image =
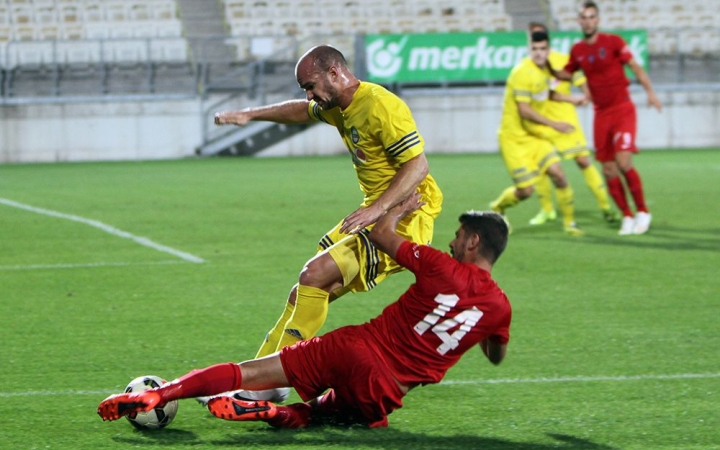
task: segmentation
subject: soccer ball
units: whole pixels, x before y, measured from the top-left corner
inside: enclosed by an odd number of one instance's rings
[[[157,407],[147,412],[135,412],[125,416],[128,420],[135,428],[143,430],[146,429],[158,429],[163,428],[170,424],[176,415],[179,403],[175,400],[169,402],[162,407]],[[134,378],[126,387],[125,393],[136,393],[158,387],[168,382],[160,377],[149,375]]]

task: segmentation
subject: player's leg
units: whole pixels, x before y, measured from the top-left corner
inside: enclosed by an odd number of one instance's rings
[[[533,142],[540,139],[530,137],[514,138],[500,137],[500,143],[501,153],[507,170],[513,182],[513,186],[504,189],[498,197],[490,203],[489,208],[500,214],[505,215],[506,210],[514,206],[531,195],[534,189],[534,185],[539,173],[536,160],[533,156],[535,149],[531,147]]]
[[[555,185],[559,208],[563,218],[563,230],[568,234],[574,236],[581,236],[585,233],[577,227],[574,216],[574,194],[572,188],[568,182],[558,159],[546,168],[546,172],[550,177]]]
[[[132,412],[145,411],[174,400],[216,395],[226,392],[243,388],[256,390],[286,387],[290,385],[285,375],[278,354],[261,359],[249,361],[238,364],[234,363],[228,363],[218,364],[201,369],[194,370],[183,376],[161,387],[138,393],[127,393],[110,396],[101,403],[98,408],[98,414],[105,420],[115,420]]]
[[[596,158],[602,165],[603,176],[605,177],[607,188],[610,195],[623,216],[618,234],[622,235],[631,234],[634,227],[634,215],[629,207],[625,190],[616,160],[615,139],[613,135],[613,128],[615,124],[614,116],[619,115],[612,110],[596,112],[594,123],[594,136],[596,152]]]
[[[651,220],[651,216],[646,204],[644,194],[643,185],[639,174],[632,162],[632,154],[638,152],[635,142],[637,127],[636,109],[632,103],[628,102],[623,106],[623,113],[616,115],[615,133],[616,139],[614,139],[616,155],[616,161],[629,190],[635,204],[636,212],[633,234],[644,234],[649,228]]]
[[[619,219],[618,215],[612,208],[609,202],[608,192],[600,172],[592,163],[588,155],[583,154],[576,157],[575,162],[580,169],[587,185],[593,194],[602,213],[604,219],[608,222],[613,222]]]
[[[553,202],[552,193],[552,184],[550,178],[545,174],[539,176],[535,184],[535,191],[541,206],[540,212],[529,221],[530,225],[540,225],[549,221],[553,221],[557,218]]]

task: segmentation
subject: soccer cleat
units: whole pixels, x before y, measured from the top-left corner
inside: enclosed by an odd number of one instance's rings
[[[557,214],[554,209],[550,211],[541,210],[535,217],[533,217],[529,222],[530,225],[541,225],[547,222],[556,220]]]
[[[248,401],[236,399],[232,396],[221,395],[210,399],[208,403],[208,410],[215,416],[224,420],[237,421],[264,421],[274,418],[277,413],[277,408],[275,404],[267,401]]]
[[[270,401],[274,403],[283,403],[289,398],[290,392],[290,388],[277,388],[275,389],[262,390],[254,391],[241,389],[236,391],[231,391],[223,393],[218,396],[231,396],[238,400],[253,401]],[[202,397],[196,397],[195,400],[203,406],[207,406],[210,399],[217,397],[217,396],[206,396]]]
[[[602,215],[604,220],[609,223],[613,223],[619,220],[620,220],[620,214],[612,209],[613,208],[608,208],[603,210],[602,211]]]
[[[147,412],[154,408],[161,402],[161,398],[160,394],[152,390],[136,393],[125,393],[112,395],[101,402],[97,411],[102,419],[112,421],[120,418],[134,412]]]
[[[618,235],[628,235],[633,234],[635,225],[635,219],[629,216],[625,216],[622,220],[620,230],[618,231]]]
[[[579,237],[584,235],[586,233],[580,229],[579,229],[575,223],[573,223],[569,225],[564,227],[564,232],[569,235],[572,236]]]
[[[633,234],[642,234],[646,233],[649,229],[652,218],[651,214],[646,212],[638,212],[635,218],[634,226],[633,230]]]

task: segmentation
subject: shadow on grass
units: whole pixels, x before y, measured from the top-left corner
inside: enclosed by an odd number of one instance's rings
[[[523,226],[513,230],[513,235],[520,235],[525,238],[532,239],[564,238],[568,240],[575,239],[579,242],[598,245],[655,249],[694,251],[700,250],[714,252],[720,252],[720,228],[707,228],[703,229],[674,227],[666,224],[654,224],[646,235],[636,236],[602,235],[590,231],[584,236],[580,238],[575,238],[563,235],[562,231],[556,223],[538,226]],[[607,224],[614,231],[620,228],[618,224]]]
[[[381,429],[315,427],[303,430],[282,430],[270,428],[238,429],[237,433],[220,440],[216,439],[201,439],[195,433],[177,429],[158,432],[140,432],[134,437],[112,437],[116,442],[137,447],[216,447],[257,448],[261,447],[316,448],[352,448],[365,447],[391,450],[424,449],[465,450],[469,449],[500,450],[618,450],[614,447],[567,435],[550,433],[546,435],[554,441],[547,443],[517,442],[504,439],[458,434],[453,434],[441,436],[407,432],[391,428]]]

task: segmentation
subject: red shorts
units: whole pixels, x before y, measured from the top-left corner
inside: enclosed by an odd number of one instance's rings
[[[321,401],[326,411],[332,410],[342,415],[356,417],[371,427],[380,426],[387,426],[387,415],[402,406],[403,393],[384,362],[378,356],[358,326],[346,326],[317,337],[284,348],[280,353],[280,358],[286,377],[304,401],[315,399],[327,390],[332,389]]]
[[[637,119],[635,106],[632,102],[628,101],[612,107],[595,111],[594,126],[594,142],[596,154],[596,159],[601,162],[614,161],[617,152],[622,151],[638,152],[635,141],[637,126]]]

